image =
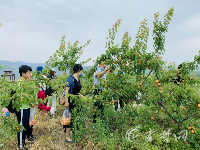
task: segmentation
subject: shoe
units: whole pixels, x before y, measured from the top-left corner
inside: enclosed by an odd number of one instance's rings
[[[28,150],[28,148],[25,143],[20,149],[18,146],[17,150]]]
[[[69,143],[73,143],[73,139],[72,141],[67,141],[69,140],[65,139],[65,142]]]
[[[32,142],[36,139],[34,137],[30,137],[26,139],[29,141]]]

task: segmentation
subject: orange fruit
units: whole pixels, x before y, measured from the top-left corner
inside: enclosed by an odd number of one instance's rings
[[[146,67],[149,69],[149,66]]]
[[[154,87],[154,84],[153,85]]]
[[[160,83],[157,84],[160,85]]]
[[[193,130],[196,128],[192,127]]]
[[[188,130],[191,130],[193,128],[189,127],[188,126]]]
[[[133,85],[132,83],[131,85]]]
[[[137,87],[140,88],[140,86]]]
[[[142,79],[145,77],[141,76]]]
[[[157,87],[157,85],[154,86]]]
[[[123,76],[121,73],[121,78]]]
[[[112,63],[115,64],[115,61]]]
[[[125,65],[128,67],[129,67],[129,65]]]
[[[160,112],[162,112],[161,109]]]
[[[194,78],[190,77],[191,80]]]
[[[191,130],[191,133],[194,133],[194,130]]]
[[[151,120],[154,120],[153,116],[152,118],[151,116]]]
[[[94,109],[94,112],[96,112],[96,109]]]
[[[121,58],[122,57],[118,57],[119,61]]]
[[[200,108],[200,104],[198,104],[198,108]]]
[[[160,81],[157,80],[154,82],[158,83]]]
[[[124,117],[121,118],[124,119]]]
[[[139,84],[142,85],[142,83]]]
[[[14,127],[18,130],[20,129],[16,126]]]
[[[198,124],[198,121],[195,122]]]

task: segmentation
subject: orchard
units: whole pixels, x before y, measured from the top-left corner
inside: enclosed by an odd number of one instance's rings
[[[80,99],[80,96],[72,96],[78,106],[75,110],[74,120],[73,137],[74,143],[71,145],[64,143],[64,134],[61,130],[62,126],[61,121],[68,124],[69,120],[62,121],[62,114],[64,110],[64,105],[58,105],[56,116],[43,118],[40,116],[41,112],[37,112],[37,118],[34,127],[35,133],[38,138],[37,144],[30,145],[34,148],[57,149],[130,149],[196,149],[200,148],[200,131],[198,122],[200,113],[199,86],[200,79],[187,75],[192,71],[198,68],[200,61],[200,50],[198,55],[194,55],[194,62],[183,62],[181,68],[176,68],[174,63],[169,64],[166,70],[167,62],[162,60],[165,50],[164,46],[165,40],[165,36],[173,16],[174,8],[171,8],[165,16],[163,22],[159,21],[159,12],[154,14],[153,30],[154,52],[150,53],[146,53],[149,34],[149,29],[147,25],[147,19],[143,20],[136,36],[135,45],[130,47],[131,39],[127,30],[124,35],[121,46],[114,44],[115,35],[123,19],[118,20],[109,31],[109,35],[107,38],[106,51],[94,61],[95,64],[89,69],[84,71],[83,77],[80,77],[82,88],[81,92],[85,97]],[[49,68],[56,67],[64,73],[52,82],[48,82],[47,79],[43,79],[40,75],[33,73],[33,80],[26,82],[22,85],[17,82],[11,82],[4,78],[0,78],[0,100],[1,108],[4,108],[12,100],[13,104],[18,111],[21,104],[28,102],[32,103],[36,105],[40,100],[36,98],[37,93],[39,90],[39,80],[43,82],[48,86],[52,86],[57,92],[57,100],[64,89],[65,83],[68,77],[66,73],[67,69],[72,75],[72,68],[81,56],[83,52],[82,48],[88,45],[91,40],[88,40],[85,45],[78,47],[78,41],[72,45],[69,41],[66,50],[65,39],[63,35],[59,49],[46,61],[46,65],[43,71],[47,76]],[[16,133],[24,128],[17,123],[14,114],[7,118],[2,116],[0,122],[0,134],[2,138],[0,141],[0,147],[12,147],[11,143],[7,142],[8,138],[12,137],[12,141],[16,141]],[[93,93],[95,86],[93,86],[93,75],[102,60],[110,67],[110,72],[107,72],[106,80],[101,80],[100,87],[104,86],[102,94],[93,97]],[[93,105],[95,101],[101,102],[105,108],[103,120],[98,119],[93,129],[92,119],[94,114],[100,114],[99,110],[95,109]],[[118,111],[114,111],[115,103],[119,99],[123,100],[125,106]],[[15,89],[16,93],[11,99],[10,94],[11,89]],[[176,79],[180,76],[181,80],[178,84],[173,84]],[[88,58],[79,64],[83,65],[92,59]],[[139,99],[138,94],[142,95]],[[67,93],[66,97],[70,96]]]

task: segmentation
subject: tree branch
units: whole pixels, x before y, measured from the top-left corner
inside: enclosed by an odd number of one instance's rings
[[[164,105],[163,100],[160,102],[157,103],[160,104],[171,117],[179,126],[179,123],[171,114],[166,106]]]

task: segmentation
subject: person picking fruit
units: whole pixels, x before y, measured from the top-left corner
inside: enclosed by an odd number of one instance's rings
[[[82,76],[83,68],[80,64],[75,64],[73,68],[73,73],[74,71],[73,75],[72,75],[67,79],[66,83],[68,83],[65,87],[65,95],[68,94],[78,95],[82,98],[84,98],[84,96],[80,94],[80,91],[82,87],[80,81],[78,77]],[[69,125],[63,125],[64,132],[66,133],[66,138],[65,142],[72,143],[73,141],[70,137],[70,131],[72,127],[73,129],[73,122],[74,118],[72,117]],[[73,113],[74,108],[77,107],[74,100],[70,100],[71,97],[69,97],[65,99],[65,108],[69,108],[69,112]],[[67,120],[62,120],[65,121],[66,124],[69,120],[65,119]],[[79,108],[75,109],[78,111],[79,111]],[[73,114],[72,116],[74,116]]]
[[[106,72],[110,70],[110,67],[106,67],[108,66],[104,63],[106,62],[100,61],[99,66],[97,69],[97,70],[94,74],[94,86],[96,86],[96,87],[93,94],[94,96],[97,95],[102,92],[103,87],[99,87],[100,81],[100,80],[105,79],[106,81]],[[97,100],[94,104],[95,109],[97,109],[101,110],[101,116],[105,115],[104,114],[104,108],[102,104],[100,104]],[[96,112],[93,116],[93,123],[96,123],[96,119],[97,117]]]

